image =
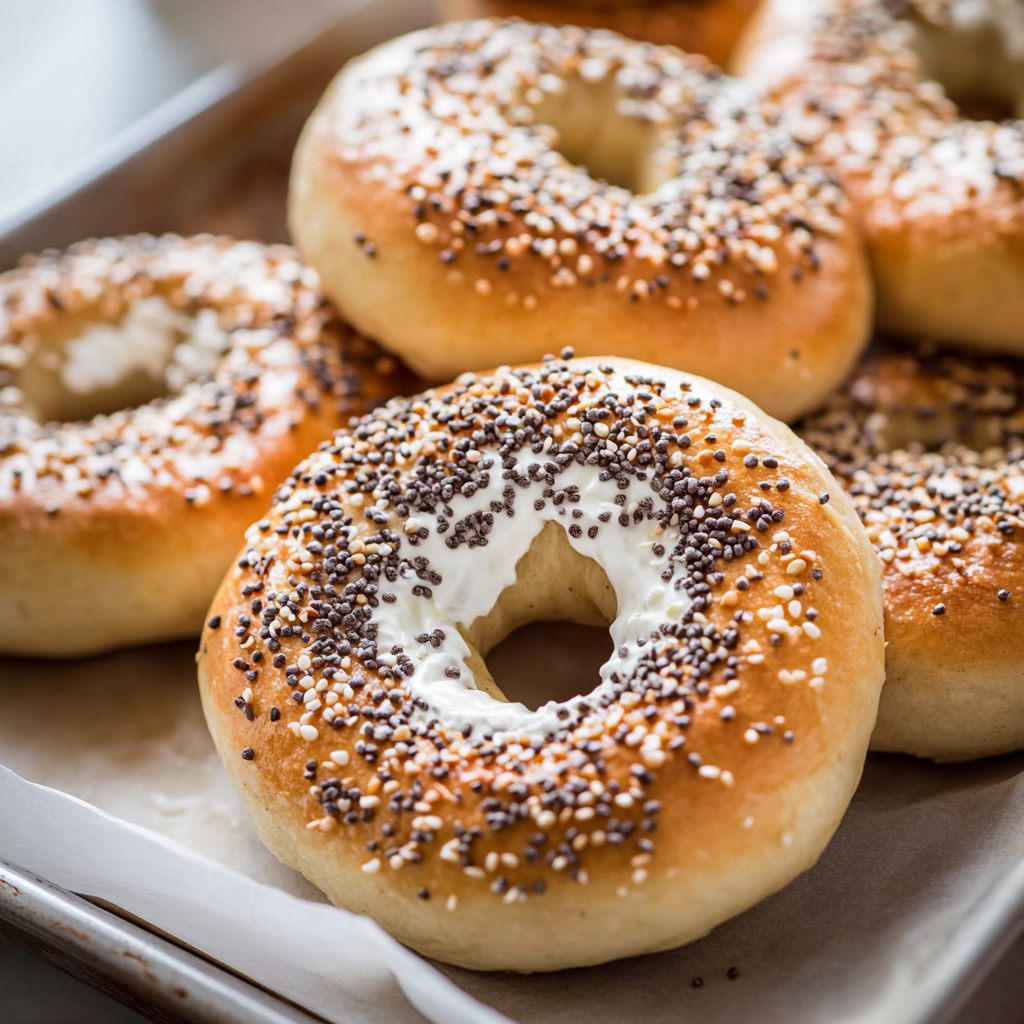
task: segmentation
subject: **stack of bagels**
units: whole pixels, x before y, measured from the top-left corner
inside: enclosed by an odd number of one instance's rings
[[[107,238],[28,258],[0,280],[0,652],[72,659],[130,644],[197,636],[200,690],[211,734],[264,843],[341,906],[367,914],[422,954],[471,968],[534,971],[592,964],[687,943],[782,887],[817,860],[847,810],[869,748],[951,762],[1024,747],[1024,307],[1024,124],[1013,119],[1024,97],[1024,13],[998,0],[675,0],[640,4],[473,2],[442,6],[456,20],[385,43],[343,68],[308,121],[294,156],[288,211],[295,248],[208,236]],[[530,708],[506,697],[486,666],[488,651],[537,619],[607,627],[615,649],[589,692]]]

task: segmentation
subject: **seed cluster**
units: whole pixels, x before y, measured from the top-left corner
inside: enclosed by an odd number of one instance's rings
[[[1024,369],[1010,360],[968,358],[888,344],[873,349],[848,387],[833,397],[826,410],[807,419],[797,430],[829,465],[851,497],[889,578],[919,581],[908,599],[926,602],[936,616],[945,614],[949,572],[989,588],[994,608],[1015,596],[1002,580],[1019,579],[1024,551],[1021,541],[1024,524]]]
[[[627,302],[656,302],[677,310],[692,309],[703,300],[735,305],[755,296],[767,299],[773,276],[785,270],[796,279],[820,266],[819,239],[841,233],[845,201],[829,176],[807,161],[804,149],[779,127],[774,109],[759,101],[744,83],[723,76],[699,57],[631,41],[607,32],[494,20],[440,25],[417,48],[403,41],[403,71],[372,57],[348,73],[361,78],[358,99],[348,98],[337,118],[337,154],[371,182],[404,198],[414,236],[448,268],[448,281],[529,311],[551,290],[579,287],[607,287]],[[558,132],[544,121],[550,105],[578,95],[578,103],[615,102],[606,116],[644,125],[655,141],[651,157],[661,186],[645,195],[596,179],[557,152]],[[352,102],[361,107],[359,118],[349,122]],[[367,239],[359,233],[354,241],[366,251]]]
[[[809,32],[810,52],[783,94],[784,124],[848,183],[853,182],[885,210],[898,209],[904,217],[947,216],[954,210],[970,207],[1007,184],[1019,189],[1024,180],[1024,132],[1020,122],[968,120],[937,82],[928,80],[913,44],[912,23],[931,25],[949,33],[959,31],[950,14],[961,0],[832,0]],[[973,4],[973,15],[985,5]]]
[[[622,884],[643,884],[654,853],[661,794],[680,771],[700,785],[733,786],[734,770],[701,756],[699,721],[728,731],[736,751],[782,749],[795,739],[783,713],[801,690],[820,695],[830,665],[816,646],[824,627],[811,598],[827,585],[820,557],[787,532],[787,509],[822,507],[829,495],[809,492],[775,438],[747,420],[747,412],[689,385],[621,375],[609,366],[573,360],[569,350],[537,367],[462,376],[456,385],[386,405],[304,461],[276,493],[270,514],[249,530],[235,590],[209,628],[234,631],[217,648],[236,651],[238,712],[257,729],[264,714],[311,751],[302,771],[312,830],[358,829],[367,850],[364,872],[407,869],[429,858],[486,884],[508,904],[543,892],[556,872],[584,885],[597,865],[616,865],[627,872]],[[439,628],[386,648],[378,643],[379,624],[396,601],[429,600],[446,586],[443,560],[433,563],[416,550],[436,531],[452,551],[500,543],[503,522],[535,513],[549,502],[580,542],[619,545],[630,531],[644,531],[665,570],[651,587],[668,584],[687,596],[677,617],[637,640],[637,667],[626,677],[613,674],[611,689],[560,707],[558,729],[538,740],[446,719],[416,682],[418,651],[442,649],[449,637]],[[559,486],[564,472],[586,466],[608,486],[620,513],[593,515],[577,488]],[[744,711],[744,694],[776,695],[779,713],[763,721]],[[260,745],[252,741],[240,754],[260,770]],[[486,497],[495,474],[500,474],[500,502]],[[619,848],[628,855],[603,861],[599,848]]]
[[[140,236],[83,242],[64,252],[48,252],[26,259],[19,268],[0,277],[0,495],[35,494],[53,514],[66,502],[102,491],[115,499],[140,488],[180,489],[189,504],[201,508],[220,494],[252,495],[264,489],[252,443],[264,430],[283,431],[326,401],[339,403],[340,410],[363,411],[363,374],[393,372],[394,364],[369,344],[333,324],[314,272],[300,264],[293,249],[205,236],[194,238]],[[45,343],[47,333],[60,334],[63,323],[118,323],[138,301],[158,296],[185,316],[211,315],[222,346],[215,365],[164,398],[82,422],[38,422],[33,418],[31,396],[20,385],[23,379],[59,368],[61,354]],[[268,386],[276,378],[289,383],[285,389]]]

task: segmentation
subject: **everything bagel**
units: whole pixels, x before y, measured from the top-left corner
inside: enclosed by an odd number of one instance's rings
[[[1024,373],[1019,363],[977,357],[967,358],[920,348],[888,346],[872,351],[848,386],[831,399],[827,408],[798,427],[800,433],[823,458],[849,493],[883,564],[886,617],[886,678],[872,748],[944,760],[961,760],[1001,753],[1024,746],[1024,425]]]
[[[857,784],[875,715],[884,661],[879,563],[847,500],[818,459],[789,430],[722,386],[636,361],[572,359],[460,378],[459,383],[386,405],[300,463],[257,524],[213,604],[198,659],[203,706],[219,751],[264,842],[341,905],[372,916],[404,942],[432,957],[480,969],[551,970],[661,949],[694,939],[782,886],[817,859]],[[519,625],[542,617],[608,625],[616,648],[592,693],[531,709],[505,700],[485,667],[486,652]]]
[[[394,393],[404,381],[390,358],[334,321],[313,271],[299,264],[293,249],[210,237],[136,237],[85,242],[64,253],[47,252],[0,277],[0,606],[0,653],[68,656],[193,634],[261,498],[305,451],[357,413]]]
[[[774,109],[741,83],[676,50],[636,43],[607,32],[496,21],[453,23],[391,41],[343,68],[306,126],[293,163],[289,217],[297,245],[354,324],[431,381],[502,363],[529,362],[569,344],[582,354],[618,354],[683,368],[737,388],[772,414],[788,420],[817,407],[852,369],[869,332],[870,293],[859,239],[847,222],[845,199],[832,181],[775,122]]]

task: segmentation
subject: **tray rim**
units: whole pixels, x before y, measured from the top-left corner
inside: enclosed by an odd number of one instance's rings
[[[328,40],[346,21],[369,9],[386,6],[389,0],[336,0],[335,4],[307,26],[287,48],[273,52],[263,52],[226,60],[204,72],[149,111],[123,127],[91,151],[73,160],[63,172],[22,197],[0,207],[0,248],[9,240],[59,210],[63,204],[122,169],[160,143],[170,139],[223,108],[248,89],[255,88]],[[404,6],[431,10],[430,0],[403,0]],[[389,33],[381,36],[379,42],[391,37]],[[7,270],[9,266],[0,266],[0,272]]]
[[[25,228],[35,220],[52,211],[98,180],[115,171],[133,157],[176,130],[185,126],[197,116],[238,91],[250,80],[237,62],[227,62],[213,68],[113,135],[90,152],[76,160],[54,180],[31,191],[22,198],[0,209],[0,240]]]
[[[957,942],[949,946],[944,957],[932,963],[931,970],[939,979],[918,1006],[907,1013],[902,1024],[946,1024],[966,1005],[1004,954],[1024,932],[1024,853],[1011,869],[993,882],[976,904],[973,913],[962,926]]]
[[[51,180],[25,194],[22,198],[0,206],[0,240],[25,226],[117,168],[161,139],[175,131],[272,70],[279,67],[329,34],[332,28],[362,10],[379,4],[381,0],[339,0],[312,20],[286,50],[267,51],[222,61],[201,74],[151,109],[120,129],[92,150],[74,159],[66,169]]]
[[[6,861],[0,859],[0,933],[66,973],[102,991],[140,1013],[159,1011],[159,1019],[204,1024],[325,1024],[324,1019],[298,1007],[203,956]]]

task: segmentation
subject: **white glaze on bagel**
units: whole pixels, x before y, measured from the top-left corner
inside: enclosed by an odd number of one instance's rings
[[[204,708],[219,751],[264,841],[340,904],[370,914],[407,943],[434,957],[478,968],[549,970],[659,949],[692,939],[786,883],[818,857],[856,785],[874,718],[883,660],[879,566],[852,510],[821,463],[789,430],[720,385],[630,360],[572,360],[477,375],[409,400],[396,400],[301,463],[257,525],[215,600],[198,661]],[[503,702],[480,656],[517,626],[538,617],[608,623],[617,648],[592,693],[537,709]]]
[[[567,344],[584,354],[620,354],[684,368],[734,387],[786,420],[815,407],[848,373],[867,338],[871,303],[861,247],[847,220],[847,204],[836,185],[776,123],[774,111],[747,86],[674,49],[637,43],[607,32],[496,21],[451,23],[392,41],[349,64],[332,84],[303,132],[293,166],[289,217],[296,243],[354,324],[430,379],[446,379],[467,368],[530,361]]]
[[[648,507],[641,510],[640,521],[649,528],[632,530],[625,540],[609,522],[625,515],[631,520],[637,510],[597,466],[570,464],[558,475],[557,502],[535,498],[542,507],[518,512],[502,523],[494,542],[478,547],[465,543],[452,550],[446,547],[447,533],[438,533],[436,520],[417,548],[417,555],[442,569],[446,585],[436,589],[432,601],[415,601],[405,595],[378,610],[379,644],[386,647],[408,645],[409,639],[443,630],[451,636],[442,646],[423,645],[415,672],[408,684],[411,696],[427,699],[433,712],[449,725],[472,724],[478,730],[488,728],[504,738],[526,736],[539,748],[548,736],[581,717],[579,707],[614,693],[616,681],[634,675],[648,639],[663,626],[694,612],[677,565],[672,578],[662,579],[667,563],[656,520],[647,518]],[[493,608],[504,590],[516,583],[516,567],[548,522],[562,522],[572,547],[602,568],[616,597],[616,616],[610,627],[615,652],[601,669],[602,683],[593,692],[562,704],[550,703],[533,712],[516,703],[497,704],[491,695],[467,680],[466,666],[474,652],[455,626],[479,618],[480,610]],[[515,486],[495,472],[473,498],[483,507],[514,511]],[[520,452],[509,469],[520,480],[529,480],[529,467],[537,462],[533,452]]]
[[[887,678],[872,747],[944,760],[959,760],[1001,753],[1024,746],[1024,380],[1020,363],[979,358],[970,359],[920,348],[881,347],[871,353],[847,387],[830,401],[828,408],[799,426],[799,432],[822,456],[849,493],[882,562],[886,599]]]
[[[782,103],[783,123],[837,174],[850,196],[866,236],[874,271],[880,327],[886,331],[959,343],[994,351],[1024,354],[1024,125],[1014,118],[1024,113],[1024,20],[1020,3],[997,0],[767,0],[741,45],[735,68],[774,93]],[[971,104],[1007,108],[996,120],[971,120]]]
[[[6,610],[0,625],[0,652],[67,656],[194,633],[259,496],[307,449],[371,403],[389,396],[395,362],[335,322],[314,272],[299,262],[293,249],[210,237],[139,237],[83,242],[65,253],[47,252],[0,277],[0,601]]]

